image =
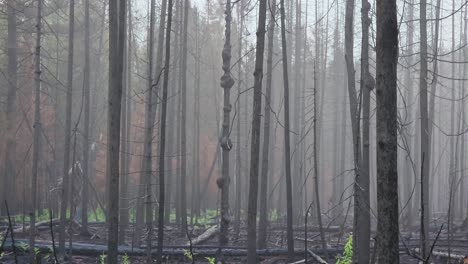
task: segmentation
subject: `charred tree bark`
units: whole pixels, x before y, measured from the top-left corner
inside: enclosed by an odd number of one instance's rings
[[[420,124],[421,138],[420,142],[421,170],[422,168],[421,175],[422,188],[421,193],[423,193],[421,204],[426,209],[421,211],[424,212],[421,216],[421,257],[425,260],[429,252],[428,244],[429,234],[428,230],[429,226],[429,206],[428,202],[429,186],[429,171],[430,167],[429,150],[429,129],[428,106],[428,101],[427,80],[428,74],[427,51],[427,25],[426,12],[427,0],[421,0],[420,3],[420,76],[419,80],[420,106],[420,111],[421,115]]]
[[[119,197],[119,166],[120,144],[121,111],[123,79],[123,54],[126,6],[126,0],[109,1],[109,77],[108,100],[108,122],[107,137],[108,141],[107,152],[107,164],[108,194],[108,206],[107,210],[108,218],[108,252],[107,263],[117,263],[118,257]]]
[[[257,263],[256,246],[256,226],[257,208],[258,192],[260,144],[261,107],[262,103],[262,90],[263,68],[265,37],[267,0],[260,0],[258,21],[256,51],[254,78],[253,115],[252,122],[251,145],[250,170],[248,204],[247,235],[248,254],[247,259],[247,263],[252,264]]]
[[[264,121],[264,138],[262,152],[261,179],[260,177],[260,210],[259,225],[258,248],[261,249],[266,248],[268,221],[268,208],[267,197],[269,177],[268,176],[270,145],[270,138],[271,106],[273,67],[273,51],[275,23],[276,9],[276,0],[273,0],[270,4],[270,8],[271,16],[268,29],[268,44],[267,65],[266,88],[264,114],[265,114]]]
[[[220,140],[220,146],[222,149],[222,167],[221,176],[217,181],[218,188],[220,189],[221,195],[220,211],[221,215],[219,238],[219,243],[221,247],[228,243],[228,230],[230,222],[229,209],[229,187],[230,183],[229,166],[229,153],[232,148],[232,143],[229,137],[230,131],[230,115],[232,107],[230,101],[230,90],[234,84],[234,80],[231,76],[230,68],[231,70],[231,31],[232,11],[231,0],[227,0],[225,14],[225,41],[222,53],[222,57],[223,63],[222,68],[224,73],[221,79],[221,86],[224,92],[224,100],[222,128],[222,134]]]
[[[397,73],[398,51],[398,33],[396,0],[390,1],[377,1],[377,67],[376,71],[377,81],[376,99],[377,101],[377,115],[376,119],[377,135],[377,167],[378,217],[377,230],[378,235],[377,240],[377,263],[399,264],[399,220],[398,201],[397,144]]]

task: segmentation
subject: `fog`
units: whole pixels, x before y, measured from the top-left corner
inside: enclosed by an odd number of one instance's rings
[[[1,263],[341,263],[461,263],[468,253],[468,201],[466,176],[466,87],[468,55],[467,44],[467,2],[463,0],[446,1],[264,0],[207,1],[170,0],[2,0],[0,6],[0,198]]]

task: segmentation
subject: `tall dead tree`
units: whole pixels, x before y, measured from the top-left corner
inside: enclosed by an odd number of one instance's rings
[[[108,219],[108,252],[107,263],[117,263],[118,259],[119,196],[119,166],[120,144],[121,110],[123,79],[123,56],[125,23],[126,5],[126,0],[109,1],[109,58],[108,119],[107,138],[108,142],[107,149],[107,167],[106,174],[108,185],[108,205],[107,209]]]
[[[362,0],[361,16],[362,28],[361,61],[361,67],[360,90],[362,94],[363,111],[362,132],[362,162],[359,177],[356,177],[356,184],[359,188],[355,188],[355,214],[358,230],[356,230],[355,239],[357,249],[353,255],[354,261],[360,263],[368,263],[370,259],[370,235],[371,231],[370,216],[370,127],[370,99],[371,92],[374,87],[374,79],[370,73],[369,68],[369,29],[371,22],[369,16],[369,12],[371,8],[371,4],[366,0]]]
[[[409,0],[408,5],[408,26],[406,40],[407,38],[407,49],[406,53],[408,56],[406,64],[407,69],[405,70],[404,79],[406,88],[405,99],[406,102],[413,102],[413,80],[411,74],[411,65],[413,65],[414,37],[414,5],[413,0]],[[413,215],[413,203],[410,199],[412,191],[412,187],[414,184],[412,179],[416,177],[411,156],[410,157],[408,152],[405,156],[404,173],[405,177],[403,187],[403,194],[402,200],[404,203],[408,203],[407,210],[405,214],[406,225],[411,227],[414,220]],[[413,140],[411,136],[414,131],[414,125],[408,123],[403,129],[402,137],[406,142],[406,146],[410,151],[410,148],[413,144]],[[409,108],[405,113],[404,120],[410,123],[413,119],[414,108]]]
[[[83,75],[84,107],[83,140],[84,147],[83,148],[83,183],[82,192],[81,231],[82,234],[88,234],[88,221],[89,183],[89,161],[90,139],[90,95],[90,11],[89,0],[85,0],[85,12],[84,25],[85,29],[84,46],[84,71]]]
[[[73,67],[74,45],[74,16],[75,0],[70,0],[69,7],[69,20],[68,55],[67,78],[66,105],[65,125],[64,153],[64,160],[62,174],[63,179],[62,182],[61,198],[60,217],[59,242],[59,251],[61,256],[65,257],[65,229],[67,214],[67,210],[69,198],[69,180],[70,158],[71,134],[71,125],[72,103],[73,79]]]
[[[14,156],[16,155],[16,145],[14,133],[14,118],[16,107],[16,99],[18,80],[17,72],[18,70],[18,54],[17,13],[17,0],[7,0],[7,7],[8,31],[7,33],[8,53],[8,89],[6,107],[6,140],[5,157],[2,193],[2,201],[8,200],[7,201],[11,209],[10,213],[14,213],[15,209],[15,196],[14,191],[16,186],[14,176],[16,172]],[[0,213],[4,211],[2,206]]]
[[[187,189],[186,183],[187,179],[187,137],[186,133],[187,113],[187,57],[188,27],[188,23],[190,4],[190,0],[184,0],[183,26],[182,39],[182,48],[181,75],[181,131],[181,158],[180,179],[181,177],[179,196],[180,194],[181,216],[182,232],[186,234],[187,228],[187,202],[186,193]]]
[[[284,0],[280,0],[281,34],[283,69],[284,102],[284,160],[285,170],[286,190],[287,224],[287,237],[288,257],[289,261],[292,261],[294,257],[294,253],[293,222],[292,190],[291,167],[290,130],[290,113],[289,90],[288,60],[286,32],[286,25],[285,21],[286,17],[285,12],[285,5]]]
[[[42,0],[38,0],[37,3],[36,32],[35,62],[35,103],[34,126],[33,155],[32,173],[31,184],[32,210],[30,214],[31,221],[30,222],[30,234],[29,249],[35,249],[36,222],[37,194],[38,166],[40,158],[41,140],[41,134],[42,130],[41,123],[41,106],[40,108],[41,100],[41,49],[42,21]],[[30,263],[36,263],[36,255],[35,250],[30,250]]]
[[[160,148],[159,149],[159,196],[158,219],[158,248],[157,263],[162,264],[163,239],[164,237],[164,217],[165,195],[165,176],[164,172],[165,152],[166,129],[167,109],[168,86],[169,78],[170,54],[170,44],[171,34],[172,18],[173,0],[169,0],[168,3],[167,25],[165,43],[165,52],[164,81],[162,89],[161,114]]]
[[[398,35],[397,12],[396,0],[390,0],[388,1],[377,1],[377,34],[376,53],[377,57],[376,78],[377,87],[376,91],[377,111],[376,123],[377,131],[377,197],[378,201],[377,246],[377,263],[386,263],[399,264],[399,231],[398,190],[397,155],[398,143],[397,126],[398,128],[397,115],[397,84],[398,46]]]
[[[236,147],[236,169],[235,192],[236,194],[235,199],[234,232],[237,237],[240,232],[241,213],[242,199],[242,171],[241,142],[242,136],[241,131],[241,106],[242,100],[238,100],[236,107],[237,116],[236,139],[237,144]],[[238,7],[238,21],[240,21],[239,29],[238,50],[238,60],[237,67],[238,74],[237,91],[237,95],[240,99],[241,93],[241,88],[243,56],[242,53],[243,44],[244,24],[245,17],[244,16],[244,7],[245,3],[244,0],[240,0]]]
[[[420,115],[421,113],[420,126],[421,135],[420,139],[421,171],[421,179],[422,184],[421,195],[421,228],[420,232],[421,248],[421,258],[426,259],[428,254],[429,224],[429,201],[428,197],[429,191],[429,171],[430,167],[429,150],[429,129],[428,106],[428,101],[427,80],[428,74],[427,51],[427,20],[426,16],[427,0],[421,0],[420,3],[420,75],[419,82],[420,104]]]
[[[228,243],[228,230],[230,222],[229,209],[229,187],[230,183],[229,166],[229,154],[232,147],[232,143],[229,137],[230,131],[230,115],[231,111],[230,94],[230,90],[234,84],[234,80],[231,75],[230,68],[231,70],[231,31],[232,11],[231,0],[227,0],[225,14],[225,40],[222,55],[223,65],[222,63],[223,74],[220,84],[224,92],[224,100],[222,128],[222,134],[220,140],[220,146],[222,149],[222,165],[221,176],[217,181],[218,188],[220,189],[221,195],[221,202],[220,207],[221,217],[219,237],[219,243],[221,247]]]
[[[130,0],[126,0],[128,13],[127,15],[128,21],[124,32],[125,35],[124,40],[124,58],[122,102],[122,120],[121,127],[122,141],[121,153],[122,151],[121,160],[121,179],[120,186],[121,190],[120,197],[121,195],[120,208],[119,243],[122,244],[125,242],[125,237],[129,222],[129,181],[130,175],[129,175],[131,155],[130,156],[131,136],[130,134],[131,130],[131,103],[132,89],[131,80],[132,62],[131,58],[132,48],[132,15],[131,2]]]
[[[257,212],[258,190],[259,173],[260,143],[261,108],[262,102],[262,89],[265,37],[267,0],[260,0],[257,33],[256,52],[254,76],[253,114],[252,123],[250,168],[249,179],[248,211],[247,226],[247,240],[248,251],[247,260],[249,264],[257,263],[256,246],[256,222]]]
[[[268,44],[267,65],[266,88],[265,99],[264,116],[265,114],[263,130],[264,139],[262,149],[262,159],[260,185],[260,209],[259,226],[258,247],[261,249],[266,247],[268,220],[268,209],[267,196],[269,179],[268,178],[269,159],[270,147],[270,134],[271,110],[270,112],[271,105],[273,70],[273,51],[275,22],[276,8],[276,0],[273,0],[270,4],[270,10],[271,14],[268,29]]]

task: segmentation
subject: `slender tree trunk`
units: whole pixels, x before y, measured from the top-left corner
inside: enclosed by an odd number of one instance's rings
[[[168,10],[168,14],[166,36],[165,55],[164,78],[163,88],[162,92],[161,121],[160,143],[159,156],[159,189],[158,234],[158,248],[157,263],[162,264],[163,239],[164,233],[164,224],[165,188],[164,169],[165,151],[166,129],[167,107],[167,100],[169,75],[170,53],[170,42],[171,34],[172,18],[173,0],[169,0]]]
[[[89,158],[90,136],[89,130],[90,124],[90,17],[89,10],[90,12],[89,0],[85,0],[85,22],[84,20],[85,28],[84,46],[85,52],[84,57],[84,85],[84,94],[83,98],[84,100],[84,110],[83,145],[84,143],[83,152],[83,185],[82,194],[81,229],[81,234],[88,234],[88,224],[89,182]]]
[[[265,37],[267,0],[260,0],[258,22],[256,50],[256,55],[254,77],[253,115],[252,122],[251,147],[249,188],[247,230],[247,240],[248,251],[247,260],[249,264],[257,263],[256,248],[256,222],[257,212],[258,190],[259,171],[260,141],[261,110],[262,100],[262,90],[263,68]]]
[[[355,189],[355,206],[355,211],[358,231],[355,236],[358,250],[353,256],[358,263],[368,263],[370,260],[370,235],[371,231],[370,214],[370,130],[370,99],[371,91],[374,87],[375,81],[369,71],[369,29],[371,22],[368,14],[372,5],[366,0],[362,0],[361,16],[362,24],[361,67],[361,73],[360,88],[363,99],[363,111],[362,134],[363,138],[362,151],[362,160],[361,173],[356,179],[356,184],[360,187]]]
[[[18,69],[18,55],[17,18],[17,8],[16,0],[7,0],[8,31],[8,89],[6,109],[6,138],[5,159],[1,202],[6,200],[10,208],[10,213],[14,213],[16,209],[15,194],[15,179],[16,169],[14,156],[16,156],[16,142],[14,132],[16,101],[16,95],[18,87],[17,73]],[[3,212],[3,205],[0,210],[0,212]]]
[[[199,203],[200,191],[200,85],[201,77],[200,66],[201,54],[199,34],[200,27],[199,26],[200,20],[200,16],[198,12],[195,12],[195,46],[196,51],[195,60],[195,85],[193,111],[193,115],[194,125],[193,129],[194,133],[193,148],[193,162],[192,169],[193,173],[192,190],[192,205],[191,214],[192,226],[196,222],[198,222],[200,201]]]
[[[290,118],[289,86],[288,65],[288,61],[286,37],[285,8],[284,0],[280,0],[281,24],[282,57],[283,63],[283,75],[284,97],[284,149],[285,147],[284,156],[286,187],[287,221],[287,237],[288,257],[289,261],[292,261],[294,257],[294,245],[293,230],[292,226],[293,224],[292,191],[291,166],[290,134]]]
[[[229,209],[229,187],[230,183],[229,166],[229,153],[232,148],[232,143],[229,137],[230,131],[230,115],[231,111],[230,94],[230,90],[234,84],[234,80],[231,76],[230,70],[231,68],[231,31],[232,11],[231,1],[227,0],[226,4],[225,19],[225,41],[222,53],[222,57],[223,63],[222,68],[224,73],[221,79],[221,86],[224,92],[224,99],[222,133],[220,140],[220,146],[222,149],[222,167],[221,176],[217,181],[218,188],[220,189],[221,195],[221,202],[220,206],[221,216],[219,242],[220,246],[225,246],[228,242],[228,230],[230,222]]]
[[[33,151],[32,178],[31,186],[32,206],[32,210],[30,214],[31,221],[30,222],[30,234],[29,249],[35,249],[35,240],[36,230],[35,226],[36,222],[37,194],[38,165],[39,164],[41,144],[41,114],[40,110],[41,98],[41,40],[42,30],[41,26],[42,14],[42,0],[39,0],[37,8],[36,29],[36,39],[35,62],[35,111]],[[30,263],[32,264],[36,263],[36,255],[34,250],[30,250]]]
[[[319,194],[320,187],[319,182],[318,163],[318,159],[319,155],[317,147],[318,147],[317,136],[317,96],[317,73],[315,70],[315,64],[314,66],[314,86],[313,109],[314,113],[313,122],[313,127],[314,137],[313,142],[314,153],[313,157],[314,161],[314,179],[315,193],[315,197],[317,216],[317,221],[319,226],[320,238],[321,236],[322,249],[325,251],[327,247],[323,228],[322,223],[321,213],[320,200],[320,192]]]
[[[268,44],[266,85],[265,104],[264,110],[265,114],[263,131],[264,129],[264,137],[262,153],[262,160],[260,184],[260,214],[259,225],[258,248],[266,248],[268,220],[268,210],[267,197],[269,177],[268,177],[270,142],[270,123],[271,119],[270,116],[272,104],[271,98],[272,94],[273,59],[273,49],[276,8],[276,0],[273,0],[270,4],[271,10],[270,8],[271,16],[268,31]]]
[[[69,198],[69,180],[70,158],[71,130],[72,97],[73,85],[73,65],[74,43],[74,12],[75,0],[70,0],[69,9],[69,27],[68,50],[68,58],[66,104],[66,116],[65,124],[64,161],[62,173],[63,175],[61,200],[60,217],[59,242],[59,251],[62,258],[65,256],[65,229],[67,214],[67,210]]]
[[[430,220],[428,199],[429,189],[429,170],[430,166],[429,145],[430,142],[429,137],[428,102],[427,79],[428,74],[427,57],[427,29],[426,10],[427,0],[421,0],[420,3],[420,76],[419,83],[421,121],[420,122],[421,139],[420,143],[421,163],[421,176],[422,188],[421,193],[425,194],[421,196],[422,200],[420,204],[424,206],[424,211],[422,207],[420,212],[424,212],[421,216],[421,257],[425,260],[429,252],[428,251],[428,246],[429,234],[428,229]]]
[[[408,5],[408,15],[407,44],[407,55],[408,55],[404,79],[406,88],[405,100],[407,103],[413,101],[413,84],[410,67],[413,65],[413,55],[414,21],[413,23],[414,15],[414,5],[413,0],[409,0]],[[404,190],[402,199],[404,206],[407,202],[407,213],[405,214],[406,226],[411,227],[413,223],[413,203],[410,199],[414,184],[413,178],[417,177],[414,172],[413,164],[414,162],[414,157],[410,156],[410,152],[405,154],[404,175],[405,175],[403,187]],[[413,142],[412,135],[414,129],[414,125],[408,123],[414,121],[413,120],[413,108],[409,107],[405,113],[405,122],[409,124],[405,125],[403,137],[406,142],[406,146],[409,152]]]
[[[128,26],[124,23],[125,30],[124,31],[125,36],[124,39],[124,54],[123,85],[122,108],[122,120],[121,127],[122,141],[121,153],[122,151],[121,160],[121,183],[120,220],[119,244],[125,244],[125,237],[129,222],[129,181],[130,151],[130,145],[131,139],[130,135],[131,117],[131,79],[130,77],[132,68],[131,65],[131,53],[132,49],[131,32],[132,27],[131,4],[130,0],[127,0],[128,14],[126,14],[128,18]]]
[[[398,50],[398,33],[396,0],[390,1],[377,1],[377,67],[376,71],[377,81],[376,99],[377,101],[377,115],[376,119],[377,133],[377,165],[378,219],[377,230],[378,235],[377,240],[377,263],[399,264],[399,223],[398,198],[397,147],[397,72]]]
[[[239,36],[238,43],[238,56],[239,60],[237,64],[238,75],[237,90],[237,96],[239,99],[236,106],[237,118],[237,125],[236,139],[237,143],[236,150],[236,191],[235,210],[234,231],[235,235],[239,237],[240,230],[241,218],[242,196],[242,164],[241,149],[242,145],[241,122],[241,104],[242,100],[240,100],[241,92],[241,88],[243,56],[242,51],[243,43],[244,21],[244,0],[240,0],[240,2],[238,5],[238,21],[240,20]]]
[[[186,135],[187,99],[187,87],[186,83],[187,75],[187,53],[188,31],[188,23],[190,3],[189,0],[184,0],[184,9],[182,45],[182,54],[181,83],[181,127],[181,165],[180,175],[181,179],[180,186],[181,212],[182,228],[181,232],[186,233],[187,229],[187,200],[186,195],[187,187],[186,189],[187,167],[187,145],[186,141],[187,137]]]
[[[354,205],[353,238],[354,252],[357,252],[353,256],[354,261],[357,261],[361,249],[359,247],[358,239],[360,235],[359,220],[362,214],[360,209],[361,191],[359,184],[361,180],[361,157],[360,134],[360,127],[359,122],[360,112],[358,98],[356,94],[355,83],[355,75],[354,64],[353,47],[354,43],[353,36],[354,4],[354,0],[347,0],[346,6],[345,29],[345,57],[347,66],[348,80],[348,91],[350,103],[350,108],[352,131],[352,136],[355,178],[354,183]]]
[[[108,218],[108,255],[107,260],[108,264],[117,263],[118,257],[119,197],[119,163],[121,115],[123,64],[123,54],[126,6],[126,0],[109,1],[109,74],[108,103],[108,121],[107,138],[108,142],[107,151],[107,165],[108,193],[108,206],[107,210]]]

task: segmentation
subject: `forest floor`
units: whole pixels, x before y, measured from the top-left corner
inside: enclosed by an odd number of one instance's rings
[[[210,235],[206,240],[198,243],[197,239],[211,227],[211,225],[197,226],[188,232],[194,244],[191,252],[187,234],[181,233],[175,224],[165,225],[165,263],[211,263],[219,254],[216,232]],[[72,234],[72,263],[105,263],[106,233],[106,227],[104,223],[89,223],[89,235],[81,235],[79,224],[73,222],[71,226]],[[351,228],[342,228],[338,226],[327,226],[325,231],[328,248],[325,254],[321,247],[319,231],[317,226],[309,224],[307,235],[307,246],[309,250],[319,256],[328,263],[335,263],[337,257],[343,254],[345,245],[351,234]],[[269,225],[267,245],[268,250],[264,250],[259,256],[259,263],[266,264],[287,263],[286,254],[286,233],[285,226],[277,221]],[[13,225],[16,253],[12,250],[12,242],[9,234],[7,239],[4,239],[8,225],[4,223],[0,225],[5,250],[0,257],[0,263],[15,263],[15,255],[19,263],[30,263],[27,255],[28,249],[28,236],[27,227],[20,225]],[[53,222],[53,233],[50,228],[50,222],[44,221],[37,226],[38,233],[36,237],[37,255],[42,263],[54,263],[54,257],[52,243],[52,233],[58,253],[58,221]],[[225,263],[246,263],[246,239],[245,225],[242,225],[239,235],[235,235],[231,229],[230,242],[222,251],[225,258]],[[138,248],[131,246],[133,226],[130,226],[125,238],[126,244],[118,248],[122,252],[120,264],[134,264],[145,263],[145,234],[141,241],[142,246]],[[419,245],[419,237],[417,233],[403,230],[400,237],[400,263],[418,263],[417,254],[417,249]],[[462,258],[468,254],[468,230],[461,228],[454,228],[454,234],[450,241],[452,263],[464,263],[454,258]],[[442,230],[433,249],[434,255],[430,263],[447,263],[449,242],[446,231]],[[303,225],[294,227],[296,255],[298,263],[305,258],[304,250],[306,237]],[[435,225],[431,233],[432,242],[436,239],[438,231]],[[321,263],[309,254],[307,263]],[[157,244],[156,229],[154,229],[152,242],[153,246]],[[68,237],[65,243],[68,251],[70,241]],[[375,257],[375,252],[371,248],[371,259]],[[370,245],[373,249],[373,240]],[[194,262],[190,261],[193,256]]]

